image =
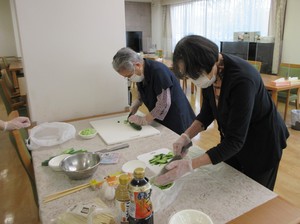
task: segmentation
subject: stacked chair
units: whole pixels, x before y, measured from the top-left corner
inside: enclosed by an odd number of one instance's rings
[[[9,114],[14,110],[17,110],[21,116],[29,116],[27,108],[26,96],[22,96],[14,91],[14,88],[11,79],[8,74],[6,69],[1,69],[0,89],[0,93],[1,97],[6,109],[8,115]]]

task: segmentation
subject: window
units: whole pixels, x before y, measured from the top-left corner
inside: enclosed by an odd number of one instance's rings
[[[233,32],[249,32],[260,31],[261,36],[268,36],[268,31],[269,13],[271,0],[198,0],[191,2],[171,5],[170,9],[172,32],[172,49],[174,50],[176,43],[183,37],[187,35],[194,34],[201,35],[215,42],[219,46],[221,41],[233,41]]]

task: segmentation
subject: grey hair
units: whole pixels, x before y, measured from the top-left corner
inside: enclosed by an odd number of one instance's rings
[[[143,58],[133,50],[129,48],[121,48],[116,54],[113,58],[112,65],[114,69],[118,72],[123,69],[129,71],[133,71],[134,69],[134,63],[141,63],[143,60]]]

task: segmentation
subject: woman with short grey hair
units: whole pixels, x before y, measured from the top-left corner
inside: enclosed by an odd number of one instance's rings
[[[171,70],[167,66],[160,62],[143,58],[136,52],[129,48],[121,48],[113,58],[112,66],[122,76],[129,79],[131,81],[136,83],[138,90],[138,98],[131,104],[130,111],[130,115],[128,119],[131,122],[140,125],[149,125],[154,120],[169,128],[178,134],[181,134],[184,130],[190,126],[194,119],[195,115],[181,87],[179,82]],[[148,109],[149,113],[144,116],[137,115],[138,108],[144,103]]]

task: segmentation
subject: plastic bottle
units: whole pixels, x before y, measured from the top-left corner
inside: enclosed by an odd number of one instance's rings
[[[152,191],[151,186],[148,180],[145,176],[145,170],[142,168],[136,168],[134,171],[134,177],[130,183],[128,188],[130,197],[129,214],[129,223],[132,224],[153,224],[153,211],[151,199],[151,195]]]
[[[120,183],[117,188],[115,194],[116,208],[118,212],[118,223],[124,224],[128,224],[129,223],[128,221],[129,213],[128,213],[130,201],[129,193],[128,189],[128,185],[129,179],[128,175],[124,174],[119,177],[119,181]]]

